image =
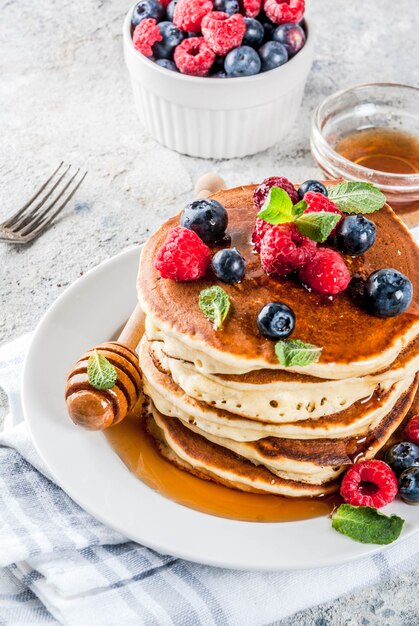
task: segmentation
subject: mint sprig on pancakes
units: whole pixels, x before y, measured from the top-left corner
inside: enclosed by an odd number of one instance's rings
[[[340,215],[324,212],[313,212],[305,213],[308,206],[304,199],[294,205],[289,195],[283,189],[276,187],[272,187],[257,217],[273,225],[290,223],[294,223],[301,234],[316,242],[321,243],[325,241],[338,223],[340,219]]]
[[[262,208],[257,217],[273,225],[289,223],[294,223],[301,234],[318,243],[324,243],[340,221],[340,215],[324,211],[316,212],[307,212],[308,204],[303,200],[294,205],[289,195],[282,189],[278,187],[271,187]],[[328,187],[328,196],[343,213],[355,214],[362,213],[369,214],[383,207],[385,203],[385,195],[370,183],[360,182],[346,182]]]
[[[303,214],[307,207],[307,203],[303,200],[294,205],[290,197],[284,189],[277,187],[272,187],[269,191],[261,210],[258,214],[258,218],[263,220],[273,225],[275,225],[292,222],[300,215]]]
[[[280,340],[275,345],[275,353],[280,363],[281,364],[286,367],[295,366],[305,366],[318,361],[321,354],[322,348],[316,346],[312,344],[304,342],[300,340]]]
[[[199,297],[199,307],[207,319],[212,322],[215,330],[220,329],[230,310],[230,300],[228,294],[220,287],[216,285],[201,291]]]
[[[385,203],[385,195],[371,183],[363,182],[344,182],[328,187],[328,196],[338,207],[342,212],[352,214],[367,214],[372,213],[382,208]]]
[[[295,219],[295,224],[301,234],[318,243],[322,243],[326,241],[342,217],[338,214],[323,211],[319,212],[305,213]]]

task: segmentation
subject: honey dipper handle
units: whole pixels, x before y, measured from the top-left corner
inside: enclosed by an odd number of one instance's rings
[[[214,172],[208,172],[197,179],[194,192],[195,194],[195,199],[202,199],[207,198],[212,195],[226,188],[226,185],[224,179]]]
[[[145,316],[139,303],[138,302],[135,308],[121,332],[118,339],[118,343],[122,343],[135,350],[144,332],[144,326]]]

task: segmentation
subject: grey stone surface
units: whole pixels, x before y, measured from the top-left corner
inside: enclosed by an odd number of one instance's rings
[[[417,573],[405,574],[383,581],[381,584],[357,590],[354,594],[345,596],[332,602],[317,606],[305,611],[300,612],[291,617],[278,622],[271,626],[417,626],[419,622],[419,607]]]
[[[309,3],[312,23],[318,32],[315,60],[307,85],[304,103],[297,123],[286,139],[266,152],[240,160],[211,162],[177,155],[158,145],[143,131],[135,115],[129,83],[122,59],[121,22],[130,2],[123,0],[63,0],[59,3],[46,0],[0,0],[0,221],[22,204],[39,182],[63,159],[90,171],[87,179],[64,214],[42,238],[25,248],[0,243],[0,344],[33,328],[45,310],[69,284],[95,265],[133,243],[145,241],[150,231],[191,197],[194,179],[209,169],[216,169],[231,185],[256,181],[277,172],[299,181],[318,174],[309,152],[310,115],[318,103],[334,90],[360,82],[383,81],[417,83],[419,6],[411,0],[368,0],[323,0]],[[281,626],[312,625],[415,626],[419,621],[417,573],[407,574],[280,622]],[[0,394],[1,414],[5,409],[5,398]]]

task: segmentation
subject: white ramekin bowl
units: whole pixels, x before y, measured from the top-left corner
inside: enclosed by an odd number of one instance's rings
[[[133,46],[131,31],[132,7],[126,16],[123,28],[124,56],[130,74],[136,108],[141,121],[152,137],[168,148],[187,155],[206,158],[230,158],[246,156],[266,149],[276,143],[287,133],[297,117],[313,56],[313,36],[307,25],[307,40],[302,50],[283,66],[254,76],[235,78],[206,78],[187,76],[164,69],[138,52]]]

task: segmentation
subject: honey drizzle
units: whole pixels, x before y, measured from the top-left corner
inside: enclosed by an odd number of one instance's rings
[[[329,514],[340,502],[338,495],[316,498],[288,498],[280,496],[248,493],[225,487],[196,477],[179,469],[161,456],[158,452],[152,439],[145,430],[142,418],[132,414],[117,425],[106,430],[105,435],[109,443],[130,471],[151,488],[166,497],[180,504],[208,514],[231,519],[256,522],[287,522],[314,518]]]

